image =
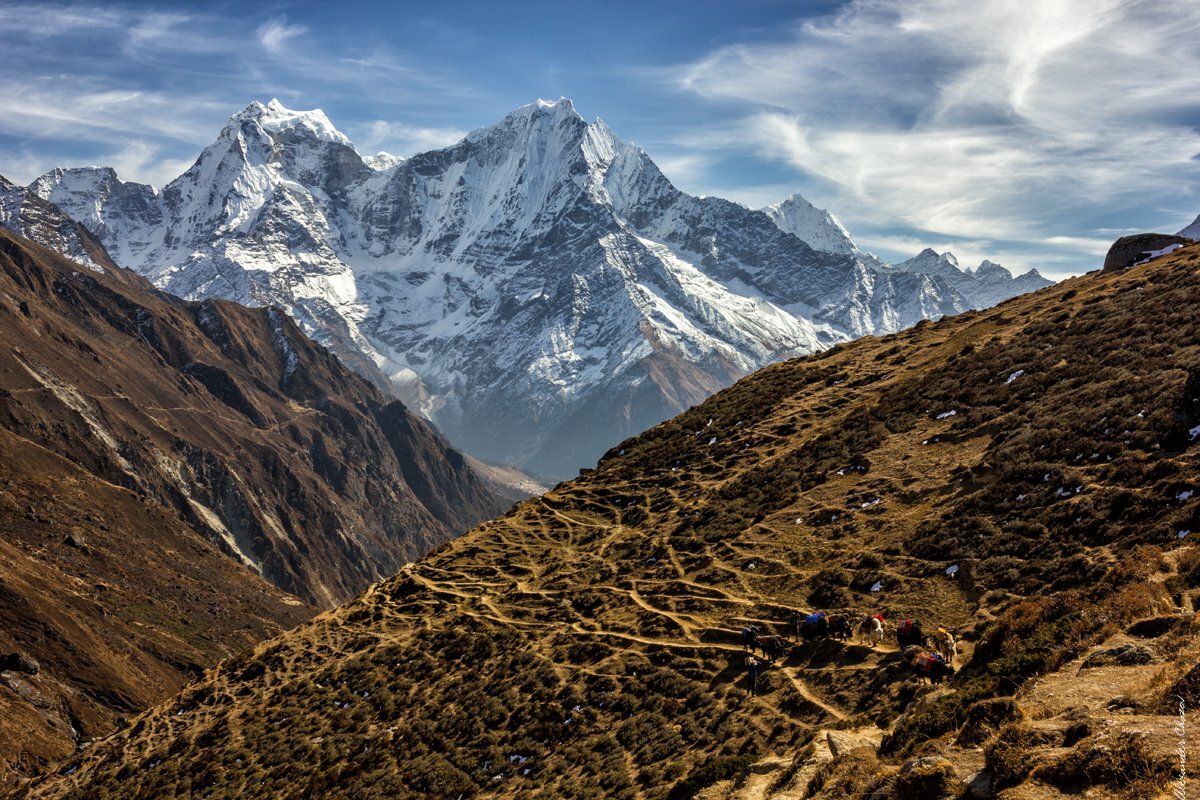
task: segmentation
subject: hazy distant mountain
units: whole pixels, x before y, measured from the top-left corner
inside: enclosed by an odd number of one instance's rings
[[[866,334],[883,333],[978,305],[954,286],[975,284],[965,274],[889,269],[858,249],[837,220],[794,197],[765,213],[716,198],[697,198],[678,191],[641,149],[623,142],[601,121],[586,123],[568,100],[527,105],[451,147],[400,160],[381,154],[365,161],[320,111],[292,112],[276,102],[252,104],[234,116],[189,170],[161,190],[121,182],[107,169],[55,170],[31,184],[38,195],[56,202],[100,237],[118,262],[137,270],[165,289],[191,299],[218,297],[285,307],[307,331],[377,383],[388,383],[467,451],[489,460],[514,463],[544,475],[563,476],[592,461],[612,443],[672,415],[764,364]],[[985,294],[990,303],[1006,293],[1002,280]],[[1013,280],[1009,295],[1024,290]]]
[[[959,265],[955,256],[949,252],[940,254],[928,248],[911,259],[892,265],[892,269],[906,272],[940,277],[958,293],[969,302],[971,308],[984,308],[989,307],[1013,296],[1046,287],[1054,283],[1042,276],[1034,268],[1015,278],[1006,268],[985,259],[974,271],[965,271]]]

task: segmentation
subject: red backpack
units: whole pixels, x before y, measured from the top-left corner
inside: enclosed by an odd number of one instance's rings
[[[906,619],[900,621],[897,626],[897,631],[901,633],[910,633],[913,629],[913,621]]]

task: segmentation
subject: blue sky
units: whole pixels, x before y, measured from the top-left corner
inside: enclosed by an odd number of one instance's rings
[[[709,1],[508,2],[370,3],[0,3],[0,174],[24,183],[56,165],[108,164],[127,178],[161,185],[185,169],[228,117],[254,99],[278,98],[292,109],[322,108],[365,155],[383,149],[403,156],[446,144],[536,98],[571,97],[582,115],[604,118],[621,137],[643,146],[680,188],[760,206],[797,192],[841,217],[864,248],[895,260],[926,246],[953,250],[966,265],[987,257],[1019,270],[1033,265],[1054,278],[1096,267],[1111,239],[1132,230],[1177,230],[1200,214],[1200,2],[929,0],[839,2]]]

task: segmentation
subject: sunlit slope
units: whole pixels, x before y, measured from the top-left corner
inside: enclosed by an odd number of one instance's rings
[[[802,797],[903,796],[917,779],[951,794],[985,770],[996,791],[1017,785],[1051,798],[1085,774],[1100,796],[1156,791],[1169,776],[1166,697],[1197,651],[1190,626],[1176,622],[1199,582],[1187,531],[1199,531],[1200,349],[1193,318],[1200,295],[1200,252],[1194,247],[1123,273],[1093,273],[999,306],[767,368],[687,413],[613,449],[596,469],[455,540],[346,605],[220,666],[199,683],[30,789],[28,796],[573,797]],[[791,610],[817,608],[915,617],[962,633],[961,669],[947,692],[906,677],[890,636],[882,648],[832,642],[799,645],[764,671],[758,697],[748,697],[738,631],[749,622],[782,632]],[[1046,699],[1100,684],[1129,691],[1132,712]],[[1115,641],[1144,648],[1140,663],[1080,671],[1075,660]],[[1109,746],[1132,725],[1150,738],[1136,746]],[[1100,752],[1116,753],[1116,768],[1088,772]],[[899,765],[918,753],[941,757],[904,773]]]

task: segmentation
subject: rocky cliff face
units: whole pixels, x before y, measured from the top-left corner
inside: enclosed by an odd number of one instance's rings
[[[68,755],[90,739],[110,732],[121,719],[163,699],[216,661],[311,617],[314,607],[282,591],[236,560],[220,535],[237,524],[219,503],[185,509],[185,497],[199,501],[215,491],[210,482],[185,486],[182,450],[248,476],[242,431],[225,420],[224,404],[190,398],[201,387],[167,366],[142,337],[152,335],[154,321],[147,306],[129,303],[131,295],[161,307],[162,299],[139,276],[117,269],[90,235],[50,205],[25,196],[17,215],[0,221],[65,250],[77,242],[88,256],[87,267],[0,230],[0,563],[0,787]],[[188,423],[214,441],[230,437],[209,451],[195,446],[171,417],[190,406],[203,416]],[[255,492],[245,485],[225,494],[230,499]]]
[[[146,275],[160,287],[190,299],[220,298],[286,308],[302,327],[379,386],[389,386],[469,452],[557,477],[591,463],[609,444],[681,410],[763,364],[973,306],[943,275],[888,270],[856,247],[833,217],[816,219],[801,233],[802,199],[793,199],[768,214],[714,198],[696,198],[676,190],[643,151],[622,141],[601,121],[585,123],[568,100],[524,106],[452,147],[403,159],[362,159],[323,114],[254,103],[233,117],[191,168],[161,191],[117,181],[108,169],[57,170],[32,183],[33,192],[60,205],[105,241],[119,263]]]

